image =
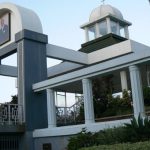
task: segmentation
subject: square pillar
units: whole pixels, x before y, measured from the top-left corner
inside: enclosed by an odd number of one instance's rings
[[[110,18],[107,17],[106,19],[107,25],[107,34],[111,33],[111,23]]]
[[[83,79],[82,82],[83,88],[84,102],[84,106],[85,120],[85,124],[93,123],[95,122],[94,113],[93,100],[92,85],[92,81],[89,79]]]
[[[88,27],[85,27],[85,39],[87,43],[89,40],[89,38]]]
[[[124,90],[128,90],[127,80],[127,76],[126,71],[121,71],[120,74],[121,81],[121,85],[122,91]]]
[[[15,35],[15,41],[17,45],[17,51],[18,71],[18,104],[23,106],[23,122],[25,122],[25,127],[26,131],[32,131],[36,129],[46,128],[48,124],[47,123],[47,109],[46,94],[46,90],[41,91],[40,93],[36,93],[32,90],[32,86],[33,84],[47,79],[47,74],[46,53],[46,47],[48,40],[46,35],[28,30],[24,29]]]
[[[139,114],[142,117],[146,116],[145,115],[144,102],[143,98],[143,94],[142,85],[140,72],[138,67],[134,65],[129,67],[130,75],[130,76],[132,91],[133,106],[134,110],[134,117],[137,118],[138,118]]]
[[[125,34],[125,38],[129,39],[129,33],[128,26],[125,26],[124,30]]]
[[[48,120],[48,128],[55,127],[56,127],[56,112],[55,99],[55,95],[54,90],[50,89],[47,89],[47,106]]]
[[[96,38],[100,37],[99,24],[100,23],[96,23]]]

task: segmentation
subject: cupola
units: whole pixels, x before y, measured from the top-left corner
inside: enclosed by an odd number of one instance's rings
[[[127,39],[129,39],[129,35],[128,26],[132,25],[131,24],[131,23],[125,20],[124,19],[122,13],[116,8],[110,5],[106,5],[104,4],[94,9],[91,13],[89,18],[89,22],[81,26],[81,28],[85,30],[85,34],[86,42],[88,42],[95,39],[106,35],[110,33],[123,37]]]

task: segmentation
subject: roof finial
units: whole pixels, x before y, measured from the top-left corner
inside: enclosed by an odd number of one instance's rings
[[[103,4],[104,5],[105,4],[105,0],[101,0],[101,1]]]

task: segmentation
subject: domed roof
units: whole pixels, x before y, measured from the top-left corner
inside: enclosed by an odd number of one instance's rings
[[[91,13],[89,20],[91,22],[95,21],[108,15],[112,15],[119,19],[123,20],[123,16],[121,12],[116,8],[115,8],[110,5],[102,5],[94,9]]]

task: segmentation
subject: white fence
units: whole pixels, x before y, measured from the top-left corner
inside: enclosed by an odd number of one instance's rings
[[[66,125],[69,124],[74,124],[78,123],[78,119],[77,118],[79,115],[81,106],[83,105],[83,97],[79,97],[81,98],[77,100],[79,101],[77,102],[73,105],[69,107],[56,107],[57,125],[58,124]]]
[[[6,103],[4,104],[0,104],[0,125],[13,125],[22,124],[22,106],[21,106],[17,104],[14,104]]]

